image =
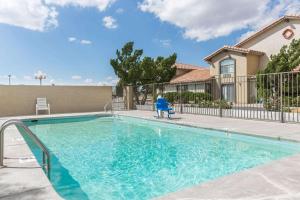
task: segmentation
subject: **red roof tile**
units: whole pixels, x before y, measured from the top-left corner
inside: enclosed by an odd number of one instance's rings
[[[198,66],[193,65],[189,64],[177,63],[176,62],[174,66],[178,69],[192,70],[199,69],[204,69],[208,67]]]
[[[175,83],[190,82],[194,82],[207,80],[211,77],[210,74],[210,70],[206,68],[202,69],[199,69],[193,70],[180,76],[175,77],[169,82],[171,83]]]
[[[223,51],[228,50],[226,51],[231,51],[243,53],[247,54],[262,55],[265,53],[263,52],[249,49],[241,48],[230,46],[224,45],[226,46],[224,46],[211,54],[203,59],[206,61],[210,61],[211,57],[212,58]]]

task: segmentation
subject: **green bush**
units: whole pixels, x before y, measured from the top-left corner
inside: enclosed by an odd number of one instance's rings
[[[263,102],[263,105],[266,110],[271,111],[280,111],[281,105],[281,99],[265,98]],[[288,112],[289,112],[291,106],[292,107],[299,107],[300,105],[300,96],[296,97],[291,97],[285,96],[287,97],[283,97],[283,111]]]
[[[232,108],[232,104],[224,100],[216,100],[218,101],[214,101],[215,106],[217,107],[221,107],[223,109],[231,109]]]
[[[198,102],[206,100],[207,101],[211,101],[212,98],[210,94],[208,93],[197,93],[186,91],[181,93],[181,100],[183,104],[192,103],[190,102],[198,104]],[[180,103],[180,93],[178,92],[169,92],[162,95],[170,102],[173,103]]]
[[[218,108],[221,106],[222,109],[231,109],[232,107],[232,105],[226,101],[224,100],[217,100],[213,101],[212,98],[211,94],[207,93],[196,93],[187,91],[181,93],[181,100],[183,104],[190,104],[190,106],[194,107],[213,108]],[[180,103],[180,93],[178,92],[170,92],[162,94],[163,97],[167,99],[167,101],[173,104],[176,103]],[[155,101],[158,95],[155,95]]]
[[[177,99],[179,99],[179,94],[176,92],[169,92],[162,95],[169,101],[167,102],[173,103],[177,102]]]
[[[289,97],[284,97],[283,100],[283,104],[284,106],[295,107],[299,107],[300,105],[300,96],[296,97],[291,97],[291,96]]]

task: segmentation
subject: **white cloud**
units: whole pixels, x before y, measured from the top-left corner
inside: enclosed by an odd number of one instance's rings
[[[243,0],[239,1],[233,0],[209,0],[211,1],[203,0],[143,0],[143,2],[138,5],[142,11],[152,13],[162,21],[176,25],[184,30],[183,35],[185,38],[194,39],[198,41],[203,41],[228,35],[234,31],[241,30],[247,28],[254,30],[279,17],[284,14],[300,14],[300,0],[280,0],[275,2],[270,0]]]
[[[70,42],[74,42],[78,39],[75,37],[69,37],[68,40]]]
[[[80,41],[81,44],[86,45],[92,44],[93,43],[89,40],[84,40],[84,39]]]
[[[87,84],[89,84],[93,83],[93,79],[89,78],[87,78],[87,80],[86,78],[84,82]]]
[[[79,75],[73,75],[71,78],[74,80],[81,80],[83,78]]]
[[[50,27],[55,27],[58,25],[57,18],[58,14],[55,7],[45,5],[42,0],[22,0],[22,3],[18,0],[0,0],[0,23],[8,24],[11,25],[25,28],[37,31],[43,31]]]
[[[32,76],[25,75],[23,78],[26,80],[33,80]]]
[[[162,45],[162,46],[166,47],[170,47],[171,43],[171,40],[167,40],[169,39],[165,40],[160,40],[160,41]]]
[[[101,81],[97,83],[99,84],[96,85],[101,86],[114,86],[118,83],[119,79],[118,78],[114,78],[110,76],[109,76],[105,78],[105,81]]]
[[[104,26],[109,29],[114,29],[118,27],[118,25],[116,19],[112,18],[114,17],[109,16],[105,16],[102,20]]]
[[[88,45],[92,44],[92,41],[84,39],[79,39],[75,37],[69,37],[68,40],[69,42],[74,43],[74,42],[79,43],[83,45]]]
[[[169,39],[156,39],[152,40],[156,43],[158,43],[160,46],[165,47],[166,47],[166,48],[171,46],[171,40]]]
[[[54,28],[58,26],[58,22],[57,18],[59,13],[58,13],[56,8],[59,6],[78,6],[83,8],[90,7],[96,7],[99,11],[103,11],[116,1],[114,0],[0,0],[0,23],[7,24],[28,29],[35,31],[44,31],[50,28]]]
[[[117,14],[120,14],[124,13],[124,9],[122,8],[118,8],[116,11]]]
[[[45,0],[46,3],[49,4],[60,6],[76,6],[84,8],[89,7],[97,7],[100,11],[104,11],[107,8],[113,3],[116,1],[114,0]]]

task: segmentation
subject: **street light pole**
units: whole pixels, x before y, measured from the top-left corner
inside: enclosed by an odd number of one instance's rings
[[[9,81],[9,85],[11,85],[11,79],[12,75],[10,74],[8,75]]]
[[[45,79],[46,79],[46,73],[45,75],[42,71],[38,71],[35,75],[35,79],[38,79],[40,82],[40,87],[42,84],[42,80]]]

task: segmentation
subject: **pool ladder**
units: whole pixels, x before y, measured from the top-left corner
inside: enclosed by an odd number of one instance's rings
[[[108,110],[109,105],[111,105],[110,109],[112,114],[113,114],[113,105],[112,101],[107,102],[104,106],[104,108],[103,108],[106,113],[109,109]]]
[[[4,166],[4,132],[6,128],[12,125],[18,126],[23,128],[25,132],[37,145],[42,151],[43,153],[42,163],[42,167],[45,171],[49,179],[50,179],[50,168],[51,170],[50,156],[49,152],[45,146],[31,130],[20,120],[14,119],[10,120],[9,120],[3,123],[0,129],[0,168]]]

